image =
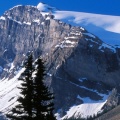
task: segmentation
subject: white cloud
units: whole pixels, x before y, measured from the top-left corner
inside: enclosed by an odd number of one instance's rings
[[[117,22],[113,24],[112,24],[109,26],[105,27],[106,30],[111,31],[118,33],[120,33],[120,21],[118,22]]]
[[[120,28],[119,30],[120,26],[120,17],[118,16],[103,15],[99,14],[95,14],[89,13],[80,12],[64,11],[56,11],[55,14],[54,13],[56,19],[66,19],[71,18],[72,21],[77,24],[83,23],[86,24],[91,24],[91,23],[104,29],[108,31],[114,32],[116,33],[120,33]]]

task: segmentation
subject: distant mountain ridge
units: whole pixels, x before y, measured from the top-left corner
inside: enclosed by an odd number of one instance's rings
[[[0,72],[1,76],[0,87],[0,112],[7,113],[10,109],[10,108],[16,104],[16,99],[19,94],[19,90],[16,88],[21,84],[17,79],[25,68],[20,68],[23,63],[29,51],[33,51],[34,61],[40,55],[46,62],[47,74],[46,79],[46,83],[51,89],[55,94],[55,112],[58,118],[58,119],[67,118],[75,115],[75,117],[86,117],[90,115],[96,114],[101,111],[106,102],[109,95],[114,87],[119,88],[120,80],[119,82],[120,74],[119,75],[120,70],[120,51],[119,47],[113,46],[105,43],[96,36],[86,30],[82,27],[78,26],[74,26],[59,20],[53,18],[57,16],[53,16],[55,11],[50,11],[46,13],[41,10],[43,9],[46,10],[44,4],[41,4],[43,8],[41,9],[37,7],[28,5],[29,6],[24,6],[20,5],[12,8],[4,13],[0,18],[0,45],[1,43],[0,52]],[[116,98],[110,102],[112,103],[115,99],[116,104],[118,104]],[[51,9],[54,7],[50,7]],[[93,110],[91,111],[91,107]],[[74,112],[72,111],[74,108]],[[71,115],[71,111],[73,112]],[[119,90],[118,88],[118,94]]]

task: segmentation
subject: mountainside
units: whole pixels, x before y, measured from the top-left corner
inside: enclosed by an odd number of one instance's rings
[[[119,47],[112,46],[105,43],[96,36],[90,33],[82,27],[78,26],[73,26],[56,19],[55,20],[53,15],[56,8],[51,7],[47,5],[47,10],[44,5],[40,10],[40,3],[39,7],[31,6],[17,6],[5,12],[0,18],[0,75],[1,79],[0,84],[0,112],[7,113],[13,105],[18,104],[15,102],[20,91],[16,88],[21,84],[17,79],[23,71],[25,69],[21,67],[27,55],[31,51],[33,51],[34,61],[40,55],[46,62],[47,74],[46,79],[46,83],[51,89],[55,94],[55,112],[58,118],[70,118],[71,116],[80,117],[86,117],[90,115],[96,114],[102,110],[100,109],[107,109],[108,106],[117,105],[118,101],[117,96],[109,102],[107,99],[110,95],[113,88],[116,87],[119,94],[120,76],[120,51]],[[50,12],[47,11],[50,10]]]
[[[106,43],[113,45],[120,45],[120,39],[119,41],[120,35],[120,28],[119,30],[120,24],[120,16],[114,16],[98,14],[88,13],[81,12],[69,11],[60,11],[56,10],[58,11],[54,11],[54,13],[53,13],[55,17],[55,19],[59,19],[70,24],[77,26],[81,26],[86,28],[87,30],[96,35]]]
[[[97,120],[119,120],[120,118],[120,113],[119,115],[120,107],[120,106],[117,106],[117,107],[108,112],[104,114],[98,118],[94,119]]]

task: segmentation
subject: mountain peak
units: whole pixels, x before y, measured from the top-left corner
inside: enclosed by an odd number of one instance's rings
[[[37,9],[41,11],[42,12],[47,12],[52,11],[52,12],[58,9],[54,8],[56,7],[52,7],[44,3],[40,2],[37,6]]]

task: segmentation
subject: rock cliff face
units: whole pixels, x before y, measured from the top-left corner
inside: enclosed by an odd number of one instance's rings
[[[0,69],[1,79],[5,77],[11,78],[16,75],[18,70],[19,70],[21,65],[29,51],[33,51],[34,59],[41,55],[46,62],[47,73],[46,80],[46,84],[49,85],[55,94],[55,105],[56,111],[61,108],[63,110],[63,114],[65,114],[64,111],[68,110],[68,108],[74,104],[79,104],[83,103],[82,99],[78,98],[78,95],[84,98],[88,97],[92,100],[102,100],[104,97],[97,93],[108,94],[112,87],[119,87],[120,83],[120,49],[106,44],[102,42],[99,38],[86,31],[83,27],[75,27],[57,20],[53,19],[54,18],[51,14],[43,15],[41,13],[36,7],[32,6],[16,6],[3,14],[0,18]]]

